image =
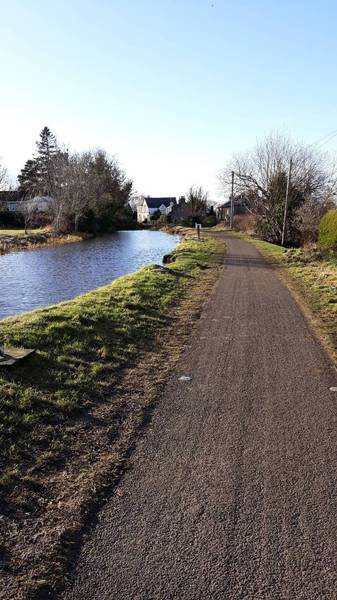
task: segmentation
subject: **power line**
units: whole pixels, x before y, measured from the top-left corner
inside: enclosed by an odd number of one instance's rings
[[[337,135],[337,129],[320,138],[315,142],[310,145],[311,146],[315,146],[319,147],[330,141],[334,137]]]
[[[328,137],[329,138],[319,144],[318,147],[319,148],[321,147],[332,140],[334,138],[337,136],[337,131],[335,132]]]

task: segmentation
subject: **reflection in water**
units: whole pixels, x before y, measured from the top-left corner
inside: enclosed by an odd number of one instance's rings
[[[18,252],[0,256],[0,318],[20,313],[66,300],[110,282],[119,276],[133,272],[143,266],[154,263],[161,264],[163,255],[171,251],[178,243],[179,237],[160,232],[148,231],[124,231],[91,240],[24,252]]]

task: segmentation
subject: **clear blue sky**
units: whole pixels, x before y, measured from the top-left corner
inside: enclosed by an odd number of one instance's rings
[[[1,0],[1,33],[0,154],[14,176],[32,154],[35,139],[44,125],[48,125],[60,140],[78,151],[99,146],[117,155],[140,192],[152,195],[181,195],[191,184],[202,185],[216,198],[216,174],[234,151],[243,150],[272,129],[280,129],[309,143],[337,128],[337,78],[337,3],[332,1],[292,0],[239,0],[231,2],[224,0],[61,0],[53,2],[34,0]],[[337,153],[337,137],[325,148]]]

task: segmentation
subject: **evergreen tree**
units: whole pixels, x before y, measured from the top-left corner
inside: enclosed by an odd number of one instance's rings
[[[33,159],[27,161],[18,178],[20,190],[29,195],[43,195],[52,196],[54,186],[55,174],[55,167],[54,160],[59,152],[56,139],[48,127],[44,127],[40,134],[40,139],[36,142],[37,152]]]
[[[38,164],[36,159],[30,159],[26,161],[25,165],[18,176],[19,186],[19,190],[24,193],[30,195],[34,195],[38,193],[40,185],[39,168]]]
[[[40,140],[36,141],[37,151],[37,155],[35,160],[37,161],[39,171],[40,187],[40,192],[44,195],[52,195],[54,178],[53,159],[56,155],[58,151],[57,140],[46,125],[40,133]]]

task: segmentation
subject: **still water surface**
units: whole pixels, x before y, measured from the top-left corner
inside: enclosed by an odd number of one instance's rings
[[[124,231],[87,241],[23,252],[11,253],[0,257],[0,319],[69,299],[108,283],[119,276],[131,273],[143,266],[154,263],[162,264],[163,255],[173,250],[179,241],[179,237],[161,232],[147,231]]]

